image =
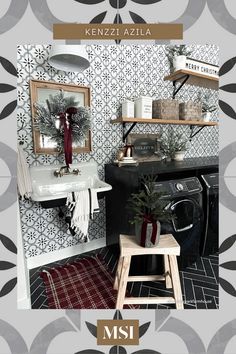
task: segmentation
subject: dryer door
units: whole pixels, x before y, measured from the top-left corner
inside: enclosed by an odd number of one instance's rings
[[[182,268],[194,262],[197,258],[199,256],[200,238],[203,225],[203,213],[202,208],[199,201],[193,198],[185,197],[185,198],[172,201],[165,207],[172,211],[173,217],[172,222],[162,223],[162,233],[172,233],[176,240],[179,244],[181,249],[181,255],[179,258],[179,264],[181,268]]]
[[[186,231],[192,229],[194,225],[196,222],[195,213],[196,215],[196,204],[193,200],[189,199],[181,199],[181,200],[171,203],[170,210],[172,211],[173,215],[172,223],[175,232],[181,232]]]

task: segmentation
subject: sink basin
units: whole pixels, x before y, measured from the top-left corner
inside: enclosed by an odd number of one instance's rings
[[[74,191],[74,192],[88,189],[89,188],[93,188],[99,193],[108,191],[112,189],[111,185],[99,179],[98,175],[97,166],[97,162],[87,162],[83,163],[75,164],[70,165],[71,170],[76,169],[80,170],[80,175],[65,175],[61,177],[55,177],[53,172],[63,166],[61,165],[53,165],[47,166],[43,165],[35,167],[30,167],[30,172],[32,183],[32,200],[41,202],[39,201],[53,200],[67,197],[67,193]]]

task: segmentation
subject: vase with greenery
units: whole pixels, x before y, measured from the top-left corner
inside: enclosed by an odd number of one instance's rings
[[[213,100],[212,96],[208,93],[201,95],[203,94],[199,93],[198,94],[196,101],[199,102],[201,102],[202,106],[202,117],[203,121],[210,121],[212,116],[212,113],[217,110],[217,107]]]
[[[179,161],[183,159],[184,153],[185,153],[187,149],[188,139],[184,138],[182,133],[177,133],[172,129],[170,129],[167,135],[161,141],[161,145],[160,147],[162,152],[166,158],[167,162],[175,159]],[[180,152],[182,153],[181,158],[176,158],[176,154],[177,153],[178,153]],[[179,154],[177,154],[177,155],[181,155]]]
[[[171,73],[178,70],[185,69],[186,65],[186,58],[193,52],[185,45],[170,45],[172,46],[167,46],[166,49],[167,56],[169,63],[170,67],[170,71]]]
[[[135,225],[135,232],[138,243],[143,247],[155,247],[158,243],[160,238],[161,226],[161,222],[172,220],[172,214],[169,210],[165,210],[166,200],[161,199],[163,194],[157,191],[155,186],[156,178],[155,176],[148,176],[142,178],[142,184],[143,188],[136,193],[132,194],[128,202],[128,206],[133,214],[133,219],[129,221]]]

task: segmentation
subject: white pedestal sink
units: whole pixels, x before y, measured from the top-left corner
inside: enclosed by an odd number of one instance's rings
[[[65,175],[61,177],[57,177],[54,175],[54,171],[60,169],[61,165],[52,165],[48,166],[44,165],[39,166],[30,168],[30,172],[32,183],[32,200],[39,202],[53,200],[57,199],[66,198],[69,192],[85,190],[89,188],[93,188],[99,193],[108,191],[112,189],[111,185],[99,179],[96,162],[82,162],[84,163],[74,164],[70,165],[71,170],[75,169],[79,169],[80,173],[79,175]]]

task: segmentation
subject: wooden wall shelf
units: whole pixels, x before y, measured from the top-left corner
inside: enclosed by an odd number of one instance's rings
[[[211,122],[184,120],[168,120],[152,118],[153,119],[135,118],[130,118],[122,117],[111,121],[112,124],[116,124],[119,123],[123,125],[123,141],[124,143],[126,139],[133,129],[137,123],[146,124],[155,124],[176,125],[183,125],[190,126],[191,132],[190,136],[190,140],[201,131],[204,127],[209,126],[217,126],[219,122]],[[127,123],[131,123],[131,125],[127,131],[125,133],[125,127]],[[194,126],[198,126],[200,128],[194,134],[193,130]]]
[[[167,120],[155,118],[150,119],[138,118],[130,118],[122,117],[111,121],[112,124],[119,123],[123,124],[123,141],[125,141],[127,137],[131,132],[137,123],[146,124],[151,124],[174,125],[181,125],[190,126],[191,133],[189,139],[191,140],[195,136],[205,127],[213,126],[217,126],[219,122],[208,122],[193,120]],[[176,95],[186,83],[192,85],[218,90],[219,86],[219,78],[184,69],[185,70],[179,70],[165,77],[163,81],[169,81],[173,82],[173,100]],[[125,133],[125,127],[127,123],[131,123],[131,125]],[[195,133],[194,131],[194,126],[199,127]],[[177,83],[179,83],[178,88]]]
[[[191,85],[218,90],[219,86],[219,78],[214,77],[191,71],[191,70],[182,69],[175,72],[165,77],[164,76],[164,81],[171,81],[174,83],[178,81],[179,82],[184,81],[187,77],[186,83]]]
[[[153,118],[153,119],[133,118],[128,118],[122,117],[111,121],[112,124],[121,123],[131,123],[152,124],[177,125],[182,125],[201,126],[217,126],[218,124],[218,122],[208,122],[192,120],[168,120]]]

